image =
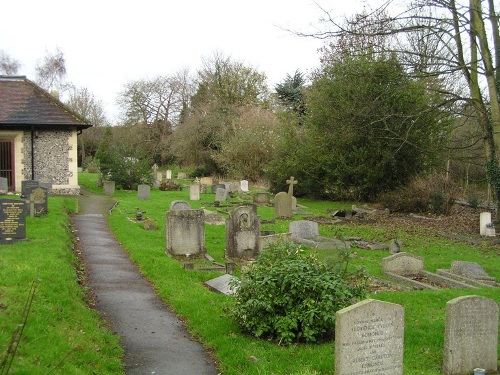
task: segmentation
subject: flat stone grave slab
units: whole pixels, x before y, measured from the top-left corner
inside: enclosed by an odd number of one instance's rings
[[[476,287],[454,279],[444,276],[423,270],[424,265],[422,257],[417,256],[405,252],[401,252],[382,259],[382,273],[390,278],[407,285],[411,285],[415,289],[427,289],[436,290],[444,288],[453,288],[476,289]]]
[[[324,237],[319,235],[318,223],[313,221],[305,220],[291,222],[289,225],[289,230],[293,241],[317,249],[349,249],[351,244],[347,241],[344,241],[332,238]]]
[[[207,281],[204,284],[212,290],[219,293],[227,295],[233,295],[236,291],[229,285],[233,280],[237,280],[237,278],[233,276],[228,274],[223,275],[218,277]]]
[[[472,283],[476,285],[485,286],[492,286],[496,287],[500,286],[497,282],[495,278],[488,275],[485,271],[479,264],[474,262],[460,261],[453,261],[450,270],[442,269],[438,269],[437,273],[441,275]]]

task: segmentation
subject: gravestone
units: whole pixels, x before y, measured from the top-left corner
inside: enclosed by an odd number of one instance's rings
[[[255,205],[248,205],[239,207],[231,213],[230,217],[226,221],[226,257],[230,259],[254,259],[257,257],[259,250],[260,224],[260,218],[257,214],[257,209]]]
[[[173,200],[170,205],[170,209],[171,211],[176,210],[187,210],[191,209],[190,205],[188,202],[181,200]]]
[[[218,188],[216,191],[215,201],[222,202],[227,200],[227,190],[224,188]]]
[[[404,308],[396,304],[369,299],[367,299],[336,312],[335,331],[335,375],[359,375],[364,374],[403,375],[404,321]]]
[[[248,180],[241,180],[240,183],[240,190],[243,192],[249,192],[249,184]]]
[[[203,210],[181,209],[183,210],[172,210],[167,212],[166,221],[166,252],[176,255],[188,256],[206,253],[205,244],[204,219],[204,214]]]
[[[257,193],[253,195],[253,203],[256,204],[261,205],[265,205],[270,203],[270,200],[269,193]]]
[[[200,199],[201,185],[197,183],[195,184],[190,185],[190,200],[195,201],[199,201]]]
[[[113,196],[115,192],[115,181],[103,181],[103,186],[104,194],[107,195]]]
[[[445,336],[443,363],[443,374],[448,375],[467,375],[472,373],[475,368],[485,369],[487,373],[496,373],[498,356],[498,328],[499,310],[497,302],[481,296],[462,296],[449,301],[446,305]]]
[[[458,261],[452,261],[450,272],[456,275],[475,280],[482,281],[495,281],[495,278],[488,275],[480,265],[474,262]]]
[[[213,181],[212,177],[202,177],[200,180],[200,182],[202,185],[211,186],[213,185]]]
[[[292,196],[284,192],[279,192],[275,197],[274,202],[275,214],[275,218],[282,218],[287,219],[292,218]]]
[[[187,177],[186,173],[184,172],[179,172],[177,178],[181,180],[186,179]]]
[[[204,284],[212,290],[219,293],[227,295],[231,295],[235,294],[236,290],[232,287],[231,283],[237,279],[229,274],[225,274],[219,277],[206,281]]]
[[[30,187],[26,188],[26,199],[28,203],[28,209],[31,216],[37,217],[48,213],[48,193],[46,188],[39,186],[37,187]]]
[[[404,252],[401,252],[396,254],[383,258],[382,263],[382,269],[383,273],[393,273],[399,275],[408,275],[417,274],[423,271],[424,266],[423,262],[423,258],[415,255]]]
[[[220,189],[225,189],[225,185],[223,184],[216,184],[211,186],[212,189],[212,193],[215,194],[216,194],[217,190]]]
[[[172,170],[167,170],[165,176],[166,179],[168,180],[172,179]]]
[[[50,191],[53,187],[53,186],[52,182],[49,182],[39,181],[39,186],[44,188],[48,190],[46,191]]]
[[[150,200],[150,186],[146,184],[141,184],[139,185],[138,186],[138,199],[141,200]]]
[[[28,188],[34,188],[39,186],[39,182],[35,180],[23,180],[21,183],[21,191],[22,197],[27,197],[26,193]]]
[[[316,239],[319,235],[318,223],[313,221],[307,220],[301,220],[299,221],[294,221],[289,224],[289,233],[290,231],[293,239]]]
[[[0,243],[11,243],[17,240],[22,240],[26,239],[26,217],[27,209],[25,200],[4,199],[0,199]]]
[[[0,194],[6,194],[8,191],[8,179],[3,177],[0,177]]]
[[[485,236],[486,236],[486,233],[488,224],[491,224],[491,212],[483,212],[481,213],[480,214],[480,235]]]
[[[296,181],[292,175],[289,180],[286,180],[286,182],[289,186],[288,195],[293,196],[293,187],[298,183],[297,179]]]

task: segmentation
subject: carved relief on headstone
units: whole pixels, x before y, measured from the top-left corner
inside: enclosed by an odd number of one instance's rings
[[[253,259],[258,255],[259,249],[260,225],[260,219],[257,215],[257,209],[255,205],[241,206],[237,208],[226,221],[226,257],[230,258],[249,259]]]

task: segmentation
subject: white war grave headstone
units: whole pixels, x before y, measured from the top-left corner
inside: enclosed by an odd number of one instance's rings
[[[249,192],[249,184],[248,180],[241,180],[240,183],[240,190],[245,193],[248,192]]]
[[[335,375],[370,375],[374,374],[387,375],[403,375],[404,324],[404,308],[400,305],[371,299],[367,299],[336,312],[335,333]]]
[[[448,375],[467,375],[472,373],[475,368],[485,369],[487,373],[496,373],[498,357],[498,331],[499,309],[497,302],[484,297],[471,295],[459,297],[449,301],[446,305],[445,336],[443,363],[443,374]]]

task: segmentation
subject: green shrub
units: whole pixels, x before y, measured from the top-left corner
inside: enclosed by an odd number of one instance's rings
[[[247,267],[242,272],[231,313],[242,329],[259,338],[272,339],[284,344],[299,342],[311,343],[331,337],[334,332],[335,318],[336,311],[353,303],[355,299],[365,297],[365,288],[351,287],[328,265],[322,262],[313,254],[305,254],[297,244],[284,242],[268,246],[267,250],[261,253],[258,259]]]

